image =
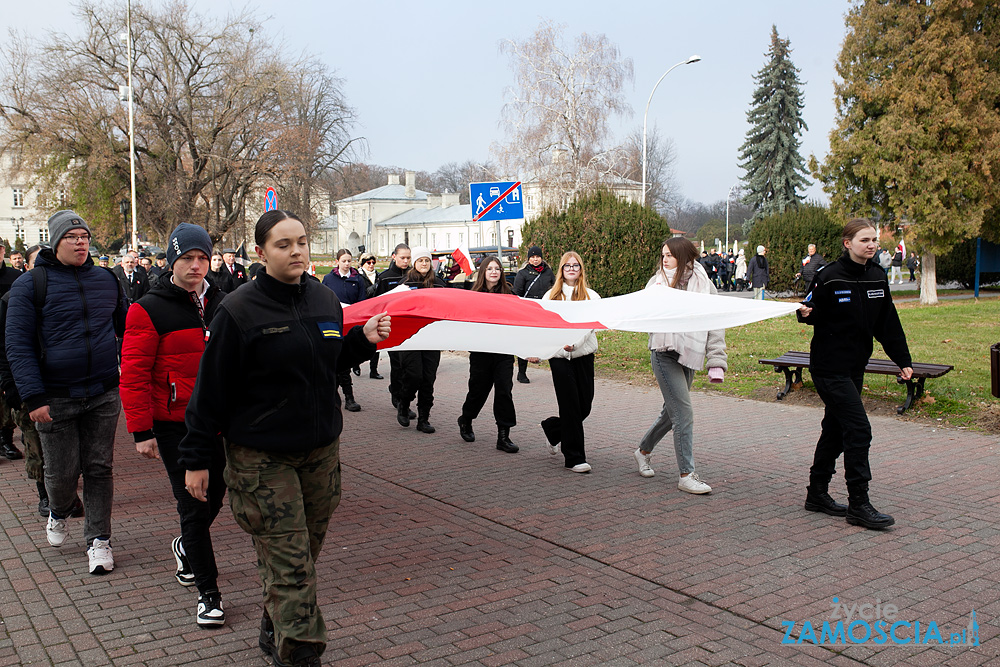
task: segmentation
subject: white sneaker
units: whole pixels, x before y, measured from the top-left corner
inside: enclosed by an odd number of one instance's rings
[[[639,448],[633,453],[639,467],[639,474],[644,477],[653,477],[655,474],[654,470],[651,468],[650,463],[652,452],[648,454],[643,454]]]
[[[46,530],[46,536],[50,545],[54,547],[61,547],[68,535],[65,519],[55,519],[50,512]]]
[[[574,466],[570,468],[571,471],[577,473],[590,473],[592,469],[589,463],[582,463]]]
[[[678,489],[693,494],[709,494],[713,489],[707,484],[701,481],[696,472],[693,472],[688,475],[679,478]]]
[[[101,574],[110,573],[114,568],[114,563],[111,546],[109,540],[102,540],[98,538],[93,541],[93,545],[88,550],[89,566],[91,574]]]

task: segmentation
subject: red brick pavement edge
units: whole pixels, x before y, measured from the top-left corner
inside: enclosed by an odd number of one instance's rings
[[[354,380],[363,412],[346,415],[343,439],[344,499],[334,518],[320,562],[320,595],[330,637],[324,663],[342,665],[977,665],[1000,664],[996,618],[1000,617],[997,438],[874,417],[872,498],[878,508],[896,516],[897,526],[885,532],[870,532],[802,509],[807,472],[822,412],[815,408],[749,401],[708,394],[695,395],[697,468],[714,492],[700,498],[677,491],[675,464],[669,439],[654,454],[655,478],[640,478],[630,453],[660,407],[657,390],[599,380],[594,410],[586,425],[592,475],[574,475],[546,450],[538,422],[555,409],[551,383],[545,372],[530,369],[531,385],[515,385],[519,424],[511,433],[522,452],[510,456],[495,450],[490,405],[475,423],[477,443],[463,443],[455,423],[465,392],[467,360],[446,353],[439,373],[432,436],[397,426],[383,381]],[[20,462],[0,462],[0,665],[267,665],[256,646],[260,590],[250,543],[225,508],[213,531],[227,616],[225,628],[201,631],[194,623],[196,593],[175,583],[169,542],[177,532],[176,513],[162,464],[137,457],[121,422],[116,453],[115,572],[103,577],[89,576],[79,520],[70,521],[70,536],[62,550],[48,546],[33,490]],[[961,629],[976,610],[981,647],[871,645],[831,647],[782,644],[785,622],[820,624],[830,616],[833,596],[849,604],[895,603],[901,619],[935,622],[945,631]]]

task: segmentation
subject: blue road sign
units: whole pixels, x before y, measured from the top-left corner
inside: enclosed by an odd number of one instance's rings
[[[277,197],[276,192],[274,188],[268,188],[265,195],[264,206],[265,212],[271,211],[277,209]]]
[[[490,221],[520,219],[524,217],[523,210],[521,182],[496,182],[470,183],[470,199],[473,217],[473,221]]]

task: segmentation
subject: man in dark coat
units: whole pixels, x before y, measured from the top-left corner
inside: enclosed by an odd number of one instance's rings
[[[543,260],[541,247],[537,246],[530,246],[528,253],[528,260],[526,265],[516,274],[513,287],[514,294],[523,298],[540,299],[552,288],[555,281],[555,276],[552,270]],[[524,359],[518,358],[518,371],[517,380],[521,383],[529,383],[530,381],[526,374],[528,362]]]
[[[818,270],[827,264],[823,256],[817,252],[817,248],[815,244],[809,244],[808,249],[808,255],[801,271],[796,274],[796,279],[801,278],[806,289],[811,285],[813,278]]]
[[[0,395],[0,454],[10,460],[15,460],[23,458],[23,453],[14,445],[13,436],[15,424],[13,411]],[[0,298],[8,293],[14,281],[22,275],[21,271],[4,263],[5,246],[0,242]]]
[[[222,269],[223,274],[228,273],[232,288],[224,291],[230,292],[234,291],[243,284],[248,282],[248,276],[246,270],[243,265],[235,262],[236,254],[235,249],[229,248],[225,248],[223,252],[224,265]]]
[[[128,301],[129,305],[137,301],[149,291],[149,281],[145,273],[138,268],[136,259],[130,254],[126,254],[122,259],[121,264],[117,266],[112,270],[118,279]]]

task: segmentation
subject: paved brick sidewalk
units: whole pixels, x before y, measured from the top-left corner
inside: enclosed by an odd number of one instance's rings
[[[996,512],[1000,491],[996,438],[875,417],[873,501],[897,518],[897,527],[879,534],[802,510],[806,475],[821,416],[817,408],[696,395],[696,462],[714,494],[697,498],[677,491],[673,447],[667,441],[654,458],[655,478],[639,477],[630,452],[660,407],[657,390],[599,381],[595,411],[586,424],[592,475],[574,475],[546,450],[538,422],[551,413],[555,400],[547,373],[534,369],[531,385],[514,385],[520,423],[511,436],[523,449],[513,456],[495,451],[489,411],[475,423],[479,441],[470,445],[459,439],[455,422],[464,395],[468,361],[446,353],[438,377],[433,436],[397,426],[383,382],[355,379],[361,413],[347,415],[342,448],[345,492],[320,559],[321,598],[330,634],[325,663],[341,665],[781,665],[1000,665],[1000,565],[995,557],[1000,541]],[[176,532],[176,514],[162,465],[138,458],[122,423],[116,461],[115,571],[104,578],[88,575],[79,521],[70,521],[71,536],[61,551],[47,546],[33,491],[20,463],[0,462],[0,665],[267,665],[256,645],[260,593],[250,542],[225,508],[214,530],[228,623],[222,630],[199,630],[193,621],[196,593],[175,584],[169,542]],[[783,621],[810,621],[818,627],[830,617],[833,596],[848,604],[895,603],[903,620],[938,623],[943,633],[964,629],[974,608],[979,622],[980,647],[783,645]]]

